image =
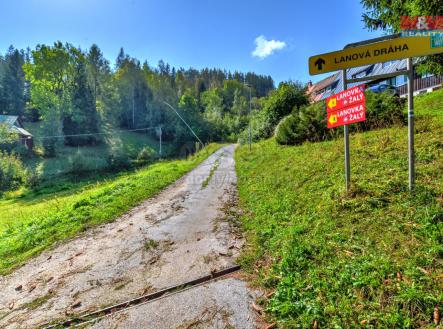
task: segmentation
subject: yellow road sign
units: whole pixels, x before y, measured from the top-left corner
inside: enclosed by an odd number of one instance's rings
[[[418,37],[402,37],[398,38],[357,47],[349,48],[339,51],[317,55],[309,58],[309,73],[312,75],[330,72],[348,68],[361,66],[405,58],[424,56],[439,53],[443,53],[443,44],[431,42],[431,36],[422,36]]]

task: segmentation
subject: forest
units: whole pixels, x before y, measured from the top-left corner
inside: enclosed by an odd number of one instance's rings
[[[128,129],[163,126],[165,140],[173,140],[177,145],[192,139],[188,132],[181,130],[176,117],[165,105],[165,101],[182,110],[187,119],[196,127],[199,137],[206,142],[230,138],[244,126],[244,116],[247,115],[249,91],[253,97],[262,97],[275,87],[271,76],[262,76],[251,73],[228,72],[220,69],[177,69],[162,61],[155,67],[131,57],[120,49],[114,69],[96,44],[86,51],[57,41],[53,46],[38,45],[35,50],[18,50],[11,47],[0,63],[0,110],[2,114],[16,115],[31,121],[43,120],[47,133],[68,135],[79,134],[92,134],[100,131],[100,127],[105,123]],[[97,143],[96,137],[66,137],[63,142],[68,145],[85,145]],[[55,148],[55,141],[51,140],[45,143],[45,155],[51,156]]]
[[[0,189],[6,190],[23,183],[22,173],[26,171],[26,180],[40,181],[42,177],[48,179],[55,175],[69,173],[77,174],[93,170],[126,169],[137,163],[151,163],[161,155],[165,157],[179,157],[193,152],[202,145],[197,144],[198,138],[202,143],[217,142],[236,142],[248,124],[251,111],[260,111],[263,99],[275,88],[273,79],[269,76],[206,68],[198,70],[172,67],[162,60],[155,66],[132,57],[121,48],[113,65],[96,44],[85,50],[68,43],[57,42],[52,45],[39,45],[32,49],[20,50],[11,46],[4,56],[0,56],[0,115],[18,117],[24,128],[32,132],[33,148],[25,147],[24,136],[12,133],[0,120],[0,163],[2,168],[4,186]],[[160,155],[157,144],[161,134],[164,151]]]

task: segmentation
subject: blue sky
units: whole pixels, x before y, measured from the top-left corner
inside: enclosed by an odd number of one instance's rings
[[[290,79],[304,82],[320,80],[321,76],[310,77],[308,71],[308,57],[320,53],[341,49],[345,44],[378,36],[380,32],[368,32],[361,21],[362,8],[358,0],[327,1],[323,0],[308,1],[288,0],[259,1],[255,0],[110,0],[21,0],[1,1],[0,25],[0,52],[4,53],[10,44],[20,48],[33,47],[40,43],[51,44],[58,39],[87,49],[93,43],[97,43],[107,57],[113,63],[121,46],[126,52],[142,61],[146,59],[153,66],[161,59],[177,67],[216,67],[230,70],[249,71],[272,76],[276,82]],[[252,55],[256,46],[255,41],[257,37],[261,48]],[[269,54],[265,59],[257,56]]]

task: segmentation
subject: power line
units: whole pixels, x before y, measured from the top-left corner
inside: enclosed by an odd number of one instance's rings
[[[203,146],[204,144],[196,134],[193,130],[188,124],[182,117],[175,109],[175,108],[170,105],[170,104],[165,101],[163,103],[170,107],[177,115],[185,124],[190,130],[192,133],[197,139],[201,144]]]
[[[126,130],[115,130],[111,132],[92,133],[78,134],[63,135],[45,136],[34,136],[31,138],[36,139],[48,139],[55,138],[76,137],[87,136],[102,135],[106,135],[123,132],[127,132],[144,131],[154,129],[157,127],[145,127],[147,128],[142,128]],[[23,137],[19,139],[29,139],[27,138],[23,138]]]

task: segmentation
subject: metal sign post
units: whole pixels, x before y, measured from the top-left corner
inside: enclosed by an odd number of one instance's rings
[[[413,190],[415,182],[415,161],[414,138],[414,107],[413,103],[414,85],[414,77],[413,62],[412,58],[407,58],[408,82],[408,153],[409,159],[408,163],[409,167],[409,189]]]
[[[157,128],[156,126],[156,132],[157,136],[159,139],[159,156],[162,157],[162,126],[158,126]]]
[[[344,140],[345,162],[345,178],[346,192],[349,192],[350,188],[350,156],[349,135],[349,125],[344,125]],[[347,84],[346,69],[342,70],[343,91],[347,89]]]
[[[309,60],[309,66],[310,74],[313,75],[338,70],[342,70],[343,91],[347,89],[348,83],[367,82],[395,77],[401,75],[408,75],[408,156],[409,178],[409,189],[413,191],[415,183],[415,162],[414,139],[414,107],[413,103],[414,89],[414,80],[413,57],[439,53],[443,53],[443,45],[434,43],[429,37],[414,37],[402,38],[400,34],[397,34],[349,44],[340,51],[313,56]],[[389,60],[403,59],[407,57],[407,69],[390,73],[358,78],[347,78],[347,68],[355,67],[363,65],[383,62]],[[350,190],[350,162],[349,139],[349,128],[347,123],[344,127],[345,171],[346,192]]]
[[[327,129],[332,129],[340,126],[344,126],[344,138],[345,160],[345,175],[346,191],[349,192],[350,188],[350,156],[349,133],[349,124],[365,121],[366,119],[366,110],[365,85],[358,85],[348,89],[347,86],[347,81],[346,72],[345,70],[342,71],[343,91],[330,96],[326,100],[327,124]]]

